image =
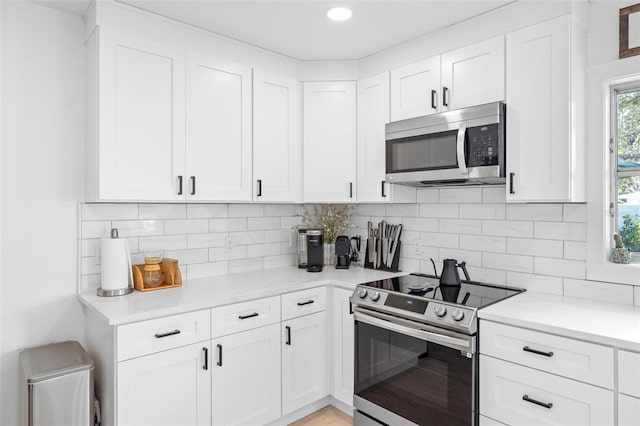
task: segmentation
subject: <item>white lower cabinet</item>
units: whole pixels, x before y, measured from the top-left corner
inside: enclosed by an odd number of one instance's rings
[[[350,311],[350,303],[349,299],[353,292],[349,290],[333,288],[332,323],[333,349],[333,363],[332,370],[333,374],[332,389],[332,396],[336,399],[350,406],[353,406],[354,376],[354,321],[353,316]]]
[[[640,425],[640,399],[621,394],[618,394],[618,426],[636,426]]]
[[[281,417],[281,406],[280,327],[278,323],[267,326],[222,337],[212,340],[211,372],[212,376],[212,425],[251,425],[266,424]]]
[[[122,426],[163,425],[211,425],[211,397],[210,376],[207,354],[209,350],[209,341],[193,344],[125,361],[119,363],[117,373],[117,424]]]
[[[282,399],[283,415],[288,414],[328,395],[328,349],[326,312],[323,311],[282,322]]]

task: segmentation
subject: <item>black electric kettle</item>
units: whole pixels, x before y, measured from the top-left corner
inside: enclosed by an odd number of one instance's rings
[[[443,268],[441,273],[439,277],[438,276],[435,264],[432,258],[431,260],[434,267],[434,271],[436,275],[436,278],[439,278],[439,284],[442,286],[460,286],[461,282],[457,267],[461,268],[467,281],[471,280],[470,279],[468,272],[466,268],[466,262],[457,263],[457,260],[453,259],[443,259]]]

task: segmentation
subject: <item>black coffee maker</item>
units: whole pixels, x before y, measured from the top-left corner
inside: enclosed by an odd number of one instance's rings
[[[349,237],[343,235],[336,237],[335,245],[336,263],[335,269],[348,269],[350,264],[351,258],[351,246]]]
[[[308,272],[321,272],[323,268],[324,260],[323,237],[323,231],[315,229],[308,229],[306,233],[307,237],[307,266],[306,268]]]

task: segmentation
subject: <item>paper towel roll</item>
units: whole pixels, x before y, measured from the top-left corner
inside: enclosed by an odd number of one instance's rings
[[[103,238],[101,241],[101,253],[102,259],[101,263],[102,283],[101,288],[104,290],[116,290],[128,287],[131,273],[131,264],[128,243],[126,239],[112,238]]]

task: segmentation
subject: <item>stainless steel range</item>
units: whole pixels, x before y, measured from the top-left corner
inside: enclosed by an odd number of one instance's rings
[[[441,286],[435,277],[416,274],[358,285],[351,298],[354,313],[355,331],[354,425],[454,425],[459,426],[478,425],[478,326],[477,313],[478,309],[524,291],[516,288],[464,281],[458,286]]]

